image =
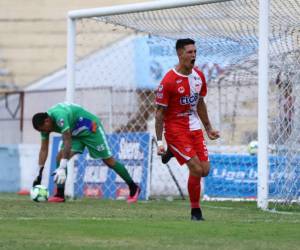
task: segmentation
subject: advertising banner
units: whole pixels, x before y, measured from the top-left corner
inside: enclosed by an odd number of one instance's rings
[[[257,155],[218,154],[214,154],[210,156],[211,167],[210,174],[205,179],[205,193],[208,197],[229,198],[244,198],[249,199],[257,197],[257,181],[258,177],[257,164]],[[288,157],[278,156],[269,156],[269,198],[274,198],[278,199],[286,197],[287,193],[292,197],[300,195],[300,182],[298,181],[300,177],[300,164],[299,157],[290,159]]]
[[[100,198],[119,199],[123,199],[127,197],[129,193],[128,186],[115,172],[105,165],[101,159],[92,159],[86,149],[74,162],[74,192],[76,197],[90,196]],[[110,146],[114,158],[124,164],[129,173],[133,179],[141,188],[140,199],[147,199],[149,195],[148,178],[148,169],[150,157],[150,134],[142,132],[140,133],[115,133],[107,135],[108,142]],[[54,137],[53,142],[51,160],[51,171],[54,171],[56,167],[55,157],[59,149],[60,137]],[[49,189],[53,194],[54,186],[52,178],[50,176],[49,185]]]

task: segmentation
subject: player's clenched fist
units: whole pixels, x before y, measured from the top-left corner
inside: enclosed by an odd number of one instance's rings
[[[212,130],[208,130],[206,131],[209,138],[212,140],[218,139],[220,136],[220,135],[219,131],[211,129]]]

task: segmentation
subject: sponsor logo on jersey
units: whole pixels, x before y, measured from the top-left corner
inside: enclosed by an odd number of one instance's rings
[[[178,88],[178,92],[182,94],[182,92],[183,94],[185,90],[184,87],[182,87],[182,86]]]
[[[177,79],[176,82],[178,84],[182,82],[182,79]]]
[[[60,127],[63,127],[64,125],[64,119],[62,118],[57,121],[57,125]]]
[[[188,96],[184,96],[180,98],[180,104],[182,105],[186,105],[190,104],[193,105],[197,102],[199,95],[198,93],[193,94],[195,95]]]

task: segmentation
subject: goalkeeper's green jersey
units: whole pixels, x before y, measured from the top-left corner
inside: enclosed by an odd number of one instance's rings
[[[77,137],[86,136],[94,132],[100,124],[99,118],[89,112],[79,105],[71,103],[58,103],[49,109],[47,112],[53,121],[54,125],[54,132],[62,134],[69,129],[73,136]],[[42,139],[49,139],[49,133],[41,132]]]

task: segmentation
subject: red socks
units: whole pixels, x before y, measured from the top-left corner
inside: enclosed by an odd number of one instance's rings
[[[200,180],[201,182],[201,177],[197,177],[195,176],[189,175],[188,182],[188,190],[190,201],[191,208],[199,208],[200,206],[200,199],[201,187]]]

